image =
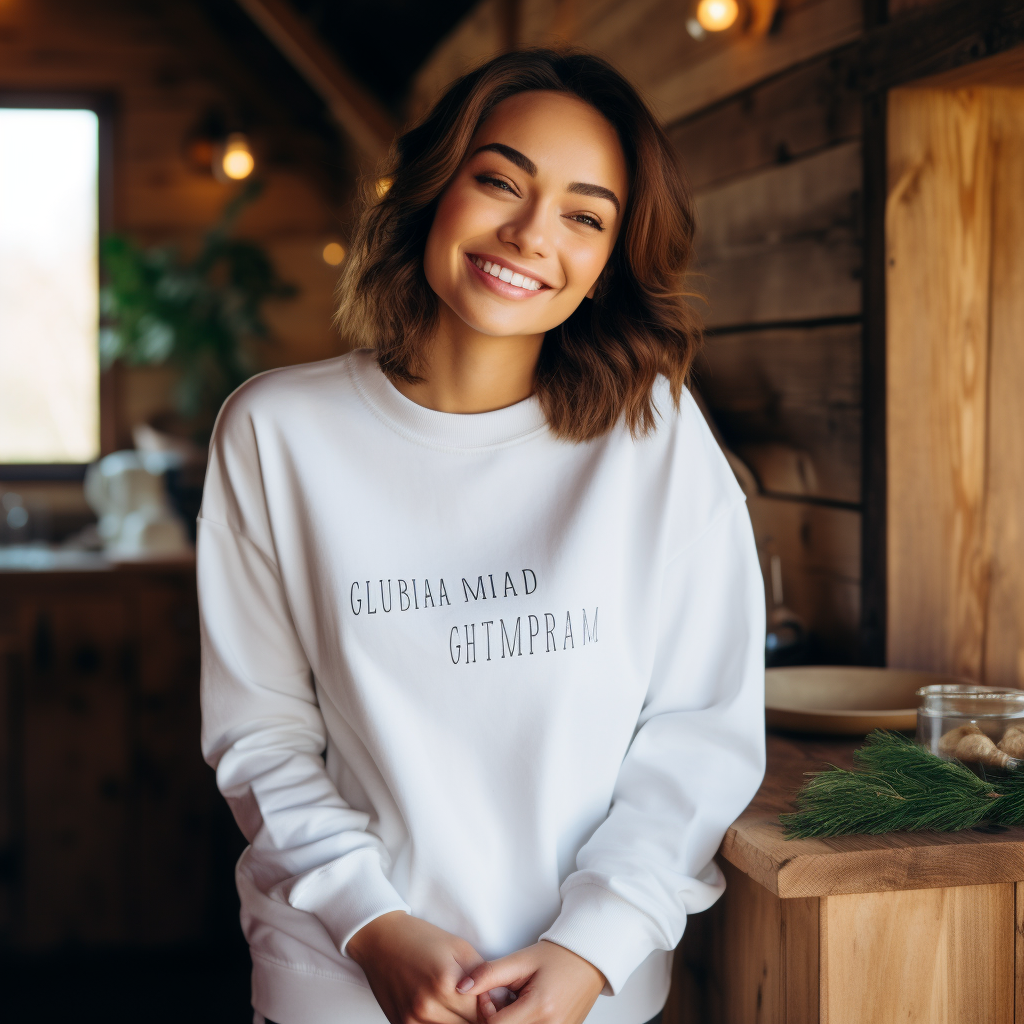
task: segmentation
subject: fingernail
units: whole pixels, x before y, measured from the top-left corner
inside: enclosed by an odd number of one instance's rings
[[[459,982],[456,988],[459,993],[466,993],[474,987],[475,982],[472,977],[467,976]]]
[[[496,1014],[497,1012],[493,1003],[489,998],[482,1000],[481,1008],[485,1017],[490,1017]]]

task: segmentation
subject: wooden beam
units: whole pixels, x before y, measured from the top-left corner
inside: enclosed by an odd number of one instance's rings
[[[342,66],[301,16],[295,12],[287,0],[238,0],[239,4],[326,103],[334,119],[368,160],[375,162],[386,153],[396,132],[396,125],[388,113]]]
[[[861,637],[860,662],[867,665],[884,666],[886,657],[887,587],[886,562],[887,557],[886,368],[885,223],[887,188],[886,141],[887,107],[884,96],[871,95],[863,103],[863,170],[864,248],[862,381],[862,474],[861,491],[863,506]]]
[[[816,3],[809,3],[785,14],[777,30],[765,32],[749,31],[707,59],[685,63],[678,71],[658,82],[648,85],[647,92],[656,113],[663,123],[669,124],[796,65],[856,40],[861,36],[863,25],[862,0],[822,0]]]
[[[868,33],[861,49],[859,84],[865,93],[879,92],[929,76],[949,71],[1004,52],[1024,43],[1024,5],[1018,0],[946,0],[904,15]]]

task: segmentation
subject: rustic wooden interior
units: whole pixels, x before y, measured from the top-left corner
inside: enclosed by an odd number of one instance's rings
[[[1024,5],[1018,0],[748,0],[734,28],[696,41],[685,28],[695,5],[674,0],[492,0],[434,5],[439,28],[428,57],[396,32],[403,79],[385,59],[386,36],[345,43],[345,17],[368,19],[371,5],[322,5],[310,0],[8,0],[0,5],[0,100],[88,96],[103,111],[109,173],[103,182],[104,229],[193,248],[231,194],[224,184],[190,166],[185,144],[212,109],[246,119],[266,189],[237,230],[266,246],[282,276],[301,285],[299,297],[266,306],[276,338],[267,365],[316,360],[346,349],[330,324],[337,271],[320,257],[325,242],[347,240],[359,175],[370,175],[391,131],[421,113],[453,78],[487,56],[514,46],[570,42],[604,54],[640,86],[663,122],[696,195],[700,224],[692,286],[709,331],[695,383],[724,444],[741,460],[771,608],[779,601],[807,625],[815,661],[934,669],[989,683],[1024,687],[1024,201]],[[198,753],[198,641],[193,568],[152,565],[91,572],[0,572],[0,944],[16,974],[56,961],[83,992],[116,963],[125,993],[142,991],[146,950],[161,951],[192,986],[205,969],[211,1022],[247,1020],[247,954],[238,934],[231,874],[240,839]],[[775,736],[773,774],[722,850],[731,890],[714,910],[690,922],[665,1021],[874,1021],[897,1003],[909,1021],[1024,1021],[1024,873],[1019,836],[899,852],[904,869],[892,870],[894,843],[830,844],[793,854],[772,824],[805,772],[853,747],[793,746]],[[132,428],[168,408],[175,378],[167,369],[115,366],[104,378],[104,451],[132,446]],[[79,482],[21,478],[0,466],[0,491],[16,489],[66,533],[87,514]],[[788,856],[816,876],[811,889],[789,891],[779,882]],[[842,880],[874,853],[881,852],[854,888]]]

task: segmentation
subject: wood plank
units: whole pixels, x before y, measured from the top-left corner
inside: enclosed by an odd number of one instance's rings
[[[820,1018],[820,966],[822,953],[820,931],[821,900],[816,898],[782,900],[782,918],[785,966],[785,1010],[784,1021],[788,1024],[817,1024]]]
[[[989,553],[989,582],[985,629],[983,676],[989,684],[1024,687],[1024,462],[1024,296],[1024,89],[989,89],[996,136],[997,154],[992,205],[995,217],[992,260],[991,317],[986,514],[986,548]]]
[[[985,505],[989,359],[989,291],[992,245],[992,191],[995,151],[990,101],[981,90],[953,92],[901,89],[889,94],[889,197],[887,205],[887,293],[888,664],[899,667],[930,668],[976,679],[982,677],[989,562],[985,548]]]
[[[859,315],[861,307],[862,252],[860,230],[861,157],[859,143],[853,142],[697,194],[699,230],[696,243],[697,265],[691,287],[707,296],[706,324],[717,327]]]
[[[785,943],[783,933],[782,901],[727,863],[723,868],[726,878],[727,889],[715,920],[711,967],[712,979],[708,994],[708,1021],[763,1021],[767,1024],[784,1024],[786,1011],[785,990]]]
[[[124,677],[125,607],[119,598],[60,598],[24,605],[23,649],[27,664],[24,722],[24,855],[22,941],[28,948],[42,948],[69,942],[96,943],[123,941],[126,931],[126,806],[130,769],[127,730],[128,701]]]
[[[129,856],[124,886],[129,895],[129,933],[135,942],[165,945],[196,940],[203,935],[210,894],[212,814],[219,797],[213,777],[194,741],[200,730],[199,706],[195,698],[199,683],[198,609],[192,581],[187,577],[176,580],[142,580],[131,603],[137,670],[131,710],[133,773],[127,841]]]
[[[898,1020],[910,1024],[957,1024],[962,1021],[984,1021],[991,1024],[1011,1024],[1013,1017],[1014,918],[1013,885],[1005,883],[901,892],[833,896],[824,901],[823,926],[827,933],[827,989],[821,1018],[829,1024],[862,1024],[866,1021]]]
[[[1017,882],[1014,888],[1014,914],[1015,920],[1014,939],[1014,1024],[1024,1024],[1024,882]]]
[[[852,83],[857,50],[850,46],[842,51],[794,68],[731,99],[674,124],[667,131],[693,189],[701,190],[776,164],[783,164],[861,136],[861,96]]]
[[[647,87],[648,95],[657,114],[664,123],[671,123],[786,69],[858,39],[863,29],[863,12],[860,0],[821,0],[789,7],[776,30],[764,34],[752,33],[737,36],[733,44],[706,60],[679,67],[676,71]]]
[[[880,25],[868,33],[861,46],[859,84],[865,95],[880,95],[886,90],[906,84],[924,82],[928,76],[953,73],[962,68],[970,76],[969,68],[983,60],[1000,55],[1024,43],[1024,8],[1018,0],[940,0],[927,8],[909,12]]]
[[[862,430],[862,499],[863,521],[862,541],[861,646],[859,662],[868,665],[885,665],[887,616],[886,401],[885,203],[887,194],[886,141],[886,102],[878,97],[871,97],[864,103],[864,230]]]
[[[864,740],[827,740],[801,739],[769,733],[767,738],[768,766],[765,780],[751,804],[728,831],[720,850],[722,858],[783,899],[1024,881],[1024,827],[998,833],[970,830],[953,833],[920,832],[843,836],[827,839],[785,840],[778,815],[792,809],[791,800],[805,780],[805,774],[832,765],[851,767],[853,752]]]
[[[814,496],[855,503],[861,498],[861,327],[857,323],[823,327],[756,330],[710,335],[697,369],[698,386],[727,443],[752,467],[763,489],[775,493]],[[766,443],[781,444],[809,456],[811,469],[802,475],[773,471]],[[762,465],[759,455],[767,455]]]
[[[819,902],[817,898],[781,900],[725,861],[721,864],[727,884],[724,896],[709,910],[690,917],[675,959],[672,990],[666,1009],[666,1024],[679,1024],[756,1021],[765,1024],[817,1024],[819,1017]]]

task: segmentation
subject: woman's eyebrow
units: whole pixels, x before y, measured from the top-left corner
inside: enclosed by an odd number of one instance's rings
[[[603,186],[588,183],[576,182],[572,182],[567,187],[566,191],[573,194],[606,199],[613,204],[617,212],[621,212],[619,200],[613,191]]]
[[[471,155],[476,156],[479,152],[492,151],[502,155],[532,177],[537,175],[537,168],[533,161],[517,150],[509,146],[495,142],[480,147]]]

